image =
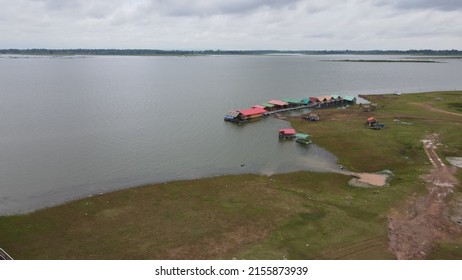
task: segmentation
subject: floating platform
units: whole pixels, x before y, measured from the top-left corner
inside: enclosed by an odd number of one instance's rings
[[[295,129],[291,128],[286,128],[284,129],[280,129],[279,131],[279,135],[278,135],[280,139],[294,139],[296,134],[296,133]]]
[[[296,133],[295,136],[295,141],[301,144],[308,145],[310,145],[312,143],[311,138],[311,136],[307,134],[300,133]]]
[[[271,100],[267,102],[252,106],[250,109],[228,111],[223,120],[238,123],[244,123],[251,119],[259,118],[270,115],[286,112],[305,109],[317,109],[343,106],[357,102],[355,97],[346,96],[345,99],[337,95],[331,96],[326,96],[312,97],[296,100],[287,98],[282,100]]]

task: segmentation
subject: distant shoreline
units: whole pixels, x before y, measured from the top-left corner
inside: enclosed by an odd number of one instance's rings
[[[302,55],[401,55],[424,56],[451,57],[455,57],[462,58],[462,50],[430,50],[426,49],[422,50],[169,50],[147,49],[47,49],[41,48],[19,49],[13,49],[0,49],[0,54],[7,55],[51,55],[55,56],[76,55],[109,55],[132,56],[171,56],[216,55]]]
[[[422,60],[415,60],[417,59],[410,60],[396,59],[398,60],[388,59],[380,60],[376,59],[364,60],[355,60],[346,59],[342,60],[324,60],[322,61],[333,62],[351,62],[368,63],[372,62],[373,63],[441,63],[441,62],[433,60],[426,60],[428,59]]]

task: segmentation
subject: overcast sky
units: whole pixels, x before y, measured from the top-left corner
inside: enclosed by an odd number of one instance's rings
[[[225,50],[250,49],[311,50],[374,49],[462,49],[462,0],[253,0],[55,0],[0,0],[0,48],[132,48],[196,50],[205,49],[221,49]]]

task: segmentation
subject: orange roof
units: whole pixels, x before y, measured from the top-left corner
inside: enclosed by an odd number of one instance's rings
[[[267,103],[275,105],[282,106],[288,105],[288,103],[280,100],[271,100],[267,102]]]
[[[291,128],[284,128],[286,129],[281,129],[279,130],[280,134],[282,132],[284,134],[291,135],[296,134],[296,133],[295,129]]]
[[[332,96],[326,96],[328,95],[324,96],[321,96],[317,97],[320,101],[324,101],[324,100],[328,101],[332,99]]]
[[[264,110],[266,109],[258,108],[250,108],[252,109],[239,110],[240,113],[245,116],[248,116],[262,114],[268,111]]]

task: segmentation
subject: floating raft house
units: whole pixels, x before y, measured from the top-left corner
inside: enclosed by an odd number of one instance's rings
[[[230,111],[224,116],[224,120],[227,121],[237,121],[237,119],[240,114],[238,111]]]
[[[266,103],[268,103],[274,105],[276,109],[278,109],[287,108],[289,104],[287,102],[279,100],[271,100]]]
[[[295,99],[287,98],[280,100],[271,100],[267,102],[255,105],[249,109],[239,110],[234,110],[227,113],[224,118],[227,121],[239,123],[243,123],[260,117],[294,110],[305,109],[311,109],[344,106],[347,104],[352,104],[356,102],[356,97],[346,96],[343,98],[338,95],[327,95],[325,96],[310,97],[301,99]]]
[[[296,130],[292,128],[286,128],[284,129],[280,129],[279,132],[279,138],[284,139],[291,139],[295,138]]]
[[[351,96],[346,96],[342,99],[344,100],[348,103],[356,103],[356,98]]]
[[[241,123],[248,121],[248,120],[258,118],[263,116],[263,114],[267,112],[264,108],[253,106],[255,107],[253,107],[249,109],[229,111],[224,117],[224,120],[232,122]]]
[[[303,144],[308,145],[312,143],[311,138],[311,136],[307,134],[300,133],[296,133],[295,136],[296,143],[297,142]]]
[[[264,115],[262,114],[267,112],[265,109],[261,108],[249,108],[251,109],[239,110],[239,112],[243,117],[245,119],[261,117]]]
[[[299,100],[297,100],[289,98],[286,98],[281,100],[287,103],[288,103],[289,108],[290,107],[294,107],[299,106],[301,105],[301,101]]]
[[[268,111],[274,110],[272,109],[276,106],[275,105],[267,103],[261,103],[262,106],[264,106],[264,108]]]

